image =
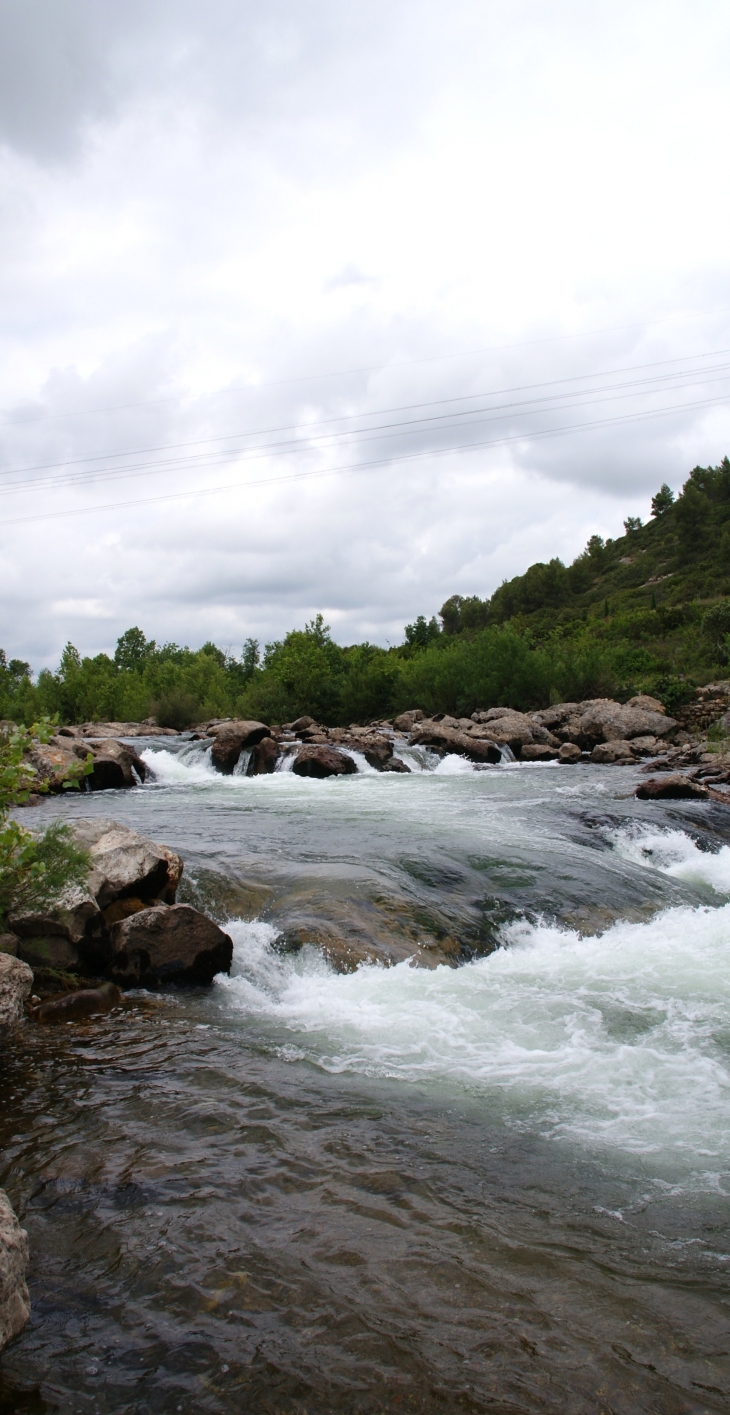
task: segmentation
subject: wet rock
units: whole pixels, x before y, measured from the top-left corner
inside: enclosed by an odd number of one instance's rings
[[[639,784],[636,789],[635,794],[639,799],[651,800],[662,799],[705,799],[709,797],[709,791],[707,787],[692,780],[688,776],[678,773],[670,773],[660,777],[653,777]]]
[[[191,906],[181,904],[169,906],[159,905],[144,910],[114,925],[111,931],[111,961],[109,970],[112,978],[119,986],[156,988],[164,984],[209,985],[216,974],[230,972],[233,950],[232,940],[216,924]]]
[[[171,727],[159,727],[153,719],[148,719],[140,723],[132,722],[114,722],[98,723],[88,722],[79,727],[59,729],[59,735],[69,733],[91,739],[179,736],[179,731]]]
[[[292,770],[298,776],[322,779],[334,776],[356,774],[357,770],[356,764],[351,757],[333,747],[319,745],[303,746],[297,754]]]
[[[130,747],[109,737],[98,744],[93,744],[92,751],[94,760],[93,771],[86,780],[89,790],[130,788],[145,781],[147,773],[146,765],[136,752]]]
[[[488,737],[482,738],[447,725],[448,719],[437,720],[432,718],[419,723],[411,738],[413,744],[435,748],[446,753],[454,753],[465,756],[472,761],[496,764],[502,760],[502,754],[491,733]]]
[[[574,764],[580,761],[582,757],[582,752],[580,747],[572,743],[565,743],[559,748],[558,755],[558,760],[564,764]]]
[[[399,714],[394,720],[394,725],[395,729],[400,732],[410,732],[416,723],[420,722],[424,717],[424,713],[419,709],[412,709]]]
[[[394,756],[381,767],[382,772],[391,772],[405,774],[411,774],[411,769],[403,760]]]
[[[27,964],[9,953],[0,953],[0,1032],[17,1024],[23,1018],[25,1001],[30,995],[33,982],[33,973]]]
[[[558,759],[559,753],[557,749],[546,744],[536,743],[529,743],[521,748],[520,761],[550,761]]]
[[[78,947],[61,933],[18,938],[17,956],[33,969],[78,970],[81,960],[81,955]]]
[[[120,1003],[122,995],[115,983],[105,982],[98,987],[69,992],[59,997],[43,1002],[31,1010],[31,1019],[41,1024],[58,1023],[79,1020],[108,1012]]]
[[[30,1298],[25,1278],[28,1262],[28,1244],[27,1235],[20,1225],[5,1192],[0,1189],[0,1351],[23,1330],[30,1316]]]
[[[297,952],[306,946],[317,948],[336,972],[345,974],[354,972],[363,964],[378,965],[390,967],[407,960],[419,967],[432,969],[445,964],[453,967],[461,953],[457,940],[447,936],[439,940],[423,937],[417,941],[399,937],[389,930],[387,938],[379,937],[377,931],[369,929],[354,917],[341,924],[324,919],[303,917],[289,921],[283,932],[277,945],[283,952]]]
[[[276,764],[280,754],[279,744],[271,737],[266,737],[254,746],[249,767],[249,775],[269,774],[275,772]]]
[[[615,764],[633,762],[634,756],[631,745],[628,741],[616,740],[597,744],[591,754],[591,762],[599,764]]]
[[[160,899],[168,903],[174,902],[177,887],[183,872],[183,862],[175,852],[108,818],[78,819],[72,826],[73,837],[90,852],[92,869],[89,879],[89,890],[100,910],[125,895],[135,896],[144,900]]]
[[[240,756],[241,751],[253,747],[265,738],[270,736],[270,730],[267,725],[253,720],[232,720],[209,727],[208,732],[214,739],[211,752],[211,761],[215,768],[223,774],[232,774]]]

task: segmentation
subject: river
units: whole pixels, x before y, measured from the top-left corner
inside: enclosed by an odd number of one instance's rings
[[[373,1415],[378,1411],[689,1415],[730,1410],[728,1192],[730,1167],[730,815],[721,804],[636,802],[637,768],[503,765],[479,770],[456,758],[411,757],[412,775],[361,773],[335,780],[215,775],[199,746],[150,742],[143,749],[156,778],[138,790],[74,796],[43,805],[43,816],[111,816],[180,851],[187,867],[183,894],[224,921],[235,945],[233,972],[206,992],[129,995],[122,1011],[91,1024],[22,1029],[4,1056],[1,1178],[30,1236],[32,1320],[0,1362],[0,1411],[160,1415],[169,1411]],[[370,966],[336,975],[314,948],[285,951],[287,923],[304,918],[378,939],[415,939],[427,965],[442,945],[461,948],[461,967]]]

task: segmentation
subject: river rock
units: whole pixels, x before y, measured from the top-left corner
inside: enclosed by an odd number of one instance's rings
[[[407,733],[411,731],[416,723],[421,721],[424,717],[424,713],[419,709],[412,709],[399,714],[394,720],[393,725],[397,731]]]
[[[230,972],[233,950],[232,940],[214,922],[189,905],[158,905],[141,911],[113,926],[111,932],[111,961],[109,970],[114,981],[122,987],[142,987],[154,989],[163,984],[209,985],[216,974]]]
[[[30,1298],[25,1278],[28,1262],[28,1245],[27,1234],[21,1227],[4,1190],[0,1190],[0,1351],[23,1330],[30,1316]]]
[[[33,1008],[31,1012],[32,1020],[41,1024],[58,1023],[80,1020],[109,1012],[121,1002],[122,993],[115,983],[105,982],[98,987],[65,993],[57,998],[50,999]]]
[[[17,956],[17,950],[18,940],[16,935],[12,933],[4,933],[0,935],[0,954],[5,953],[13,956]]]
[[[75,752],[71,744],[67,747],[49,742],[36,744],[24,755],[24,761],[36,774],[38,785],[52,792],[63,791],[65,782],[71,780],[82,780],[79,755]]]
[[[215,768],[223,774],[232,774],[242,750],[253,747],[265,738],[270,736],[269,726],[254,720],[233,720],[211,726],[207,733],[214,738],[211,754],[211,761]]]
[[[478,737],[447,725],[449,720],[445,718],[438,721],[431,719],[419,723],[411,738],[413,745],[422,745],[438,749],[448,754],[453,753],[463,755],[475,762],[483,762],[495,764],[502,761],[502,756],[499,746],[492,735],[486,738]]]
[[[0,953],[0,1032],[15,1025],[23,1019],[25,1001],[30,995],[33,982],[33,974],[30,967],[18,958],[9,953]]]
[[[313,718],[304,714],[286,726],[297,735],[318,726]]]
[[[102,910],[116,900],[127,895],[146,900],[159,899],[172,904],[183,872],[183,859],[170,849],[109,818],[77,819],[71,828],[76,841],[90,851],[92,869],[89,879],[89,890]]]
[[[581,714],[579,732],[583,740],[580,745],[595,745],[599,742],[623,741],[642,736],[664,737],[678,727],[678,723],[666,715],[636,707],[624,706],[607,700],[592,704]]]
[[[659,700],[646,694],[640,694],[631,698],[626,705],[627,707],[641,709],[651,712],[658,713],[662,715],[666,715],[666,709],[663,703]]]
[[[292,770],[298,776],[323,779],[328,777],[355,774],[357,770],[356,764],[349,755],[332,747],[320,745],[308,745],[302,747],[297,754]]]
[[[546,744],[538,743],[528,743],[522,747],[520,754],[520,761],[548,761],[557,760],[559,753],[557,749]]]
[[[59,734],[66,733],[77,735],[87,738],[94,739],[176,736],[180,735],[179,730],[169,727],[159,727],[152,718],[139,723],[133,722],[112,722],[100,723],[88,722],[79,727],[59,729]]]
[[[596,745],[591,754],[591,762],[601,764],[614,764],[631,762],[635,759],[631,744],[627,741],[615,740]]]
[[[92,744],[94,760],[93,771],[86,780],[90,790],[130,788],[146,780],[147,770],[145,763],[132,748],[111,738]]]
[[[411,769],[403,760],[394,756],[380,768],[384,772],[388,772],[406,774],[411,774]]]
[[[651,777],[637,786],[635,794],[639,799],[653,800],[658,799],[705,799],[709,797],[708,788],[684,775],[679,773],[670,773],[660,777]]]
[[[279,744],[271,737],[265,737],[253,747],[248,775],[255,775],[273,773],[276,768],[276,764],[280,754]]]
[[[564,764],[575,764],[582,759],[582,753],[580,747],[572,743],[565,743],[559,748],[558,755],[558,760]]]

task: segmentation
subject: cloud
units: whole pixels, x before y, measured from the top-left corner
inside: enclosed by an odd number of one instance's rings
[[[105,3],[0,0],[7,41],[0,59],[0,372],[0,584],[5,611],[0,638],[7,652],[54,664],[67,637],[87,653],[106,648],[132,622],[160,641],[271,639],[323,608],[341,640],[398,641],[405,621],[434,612],[451,592],[486,594],[537,558],[574,557],[591,533],[618,534],[626,514],[647,515],[650,496],[664,479],[678,488],[694,464],[718,461],[730,446],[727,218],[724,169],[727,39],[720,4],[595,7],[458,1],[446,12],[435,0],[357,3],[231,0]]]

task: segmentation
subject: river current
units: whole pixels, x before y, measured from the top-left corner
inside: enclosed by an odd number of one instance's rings
[[[32,1321],[0,1361],[0,1413],[307,1412],[455,1412],[696,1415],[730,1410],[730,1232],[730,814],[721,804],[637,802],[637,768],[506,765],[481,769],[455,758],[409,757],[411,776],[362,771],[338,780],[216,775],[198,744],[149,742],[144,754],[156,777],[142,788],[47,802],[42,816],[111,816],[178,850],[186,860],[183,897],[211,912],[234,938],[234,969],[208,991],[132,994],[112,1017],[56,1028],[23,1027],[3,1057],[0,1179],[30,1236]],[[337,975],[314,947],[286,950],[289,924],[315,920],[374,939],[408,939],[428,965],[446,940],[460,966],[370,966]]]

